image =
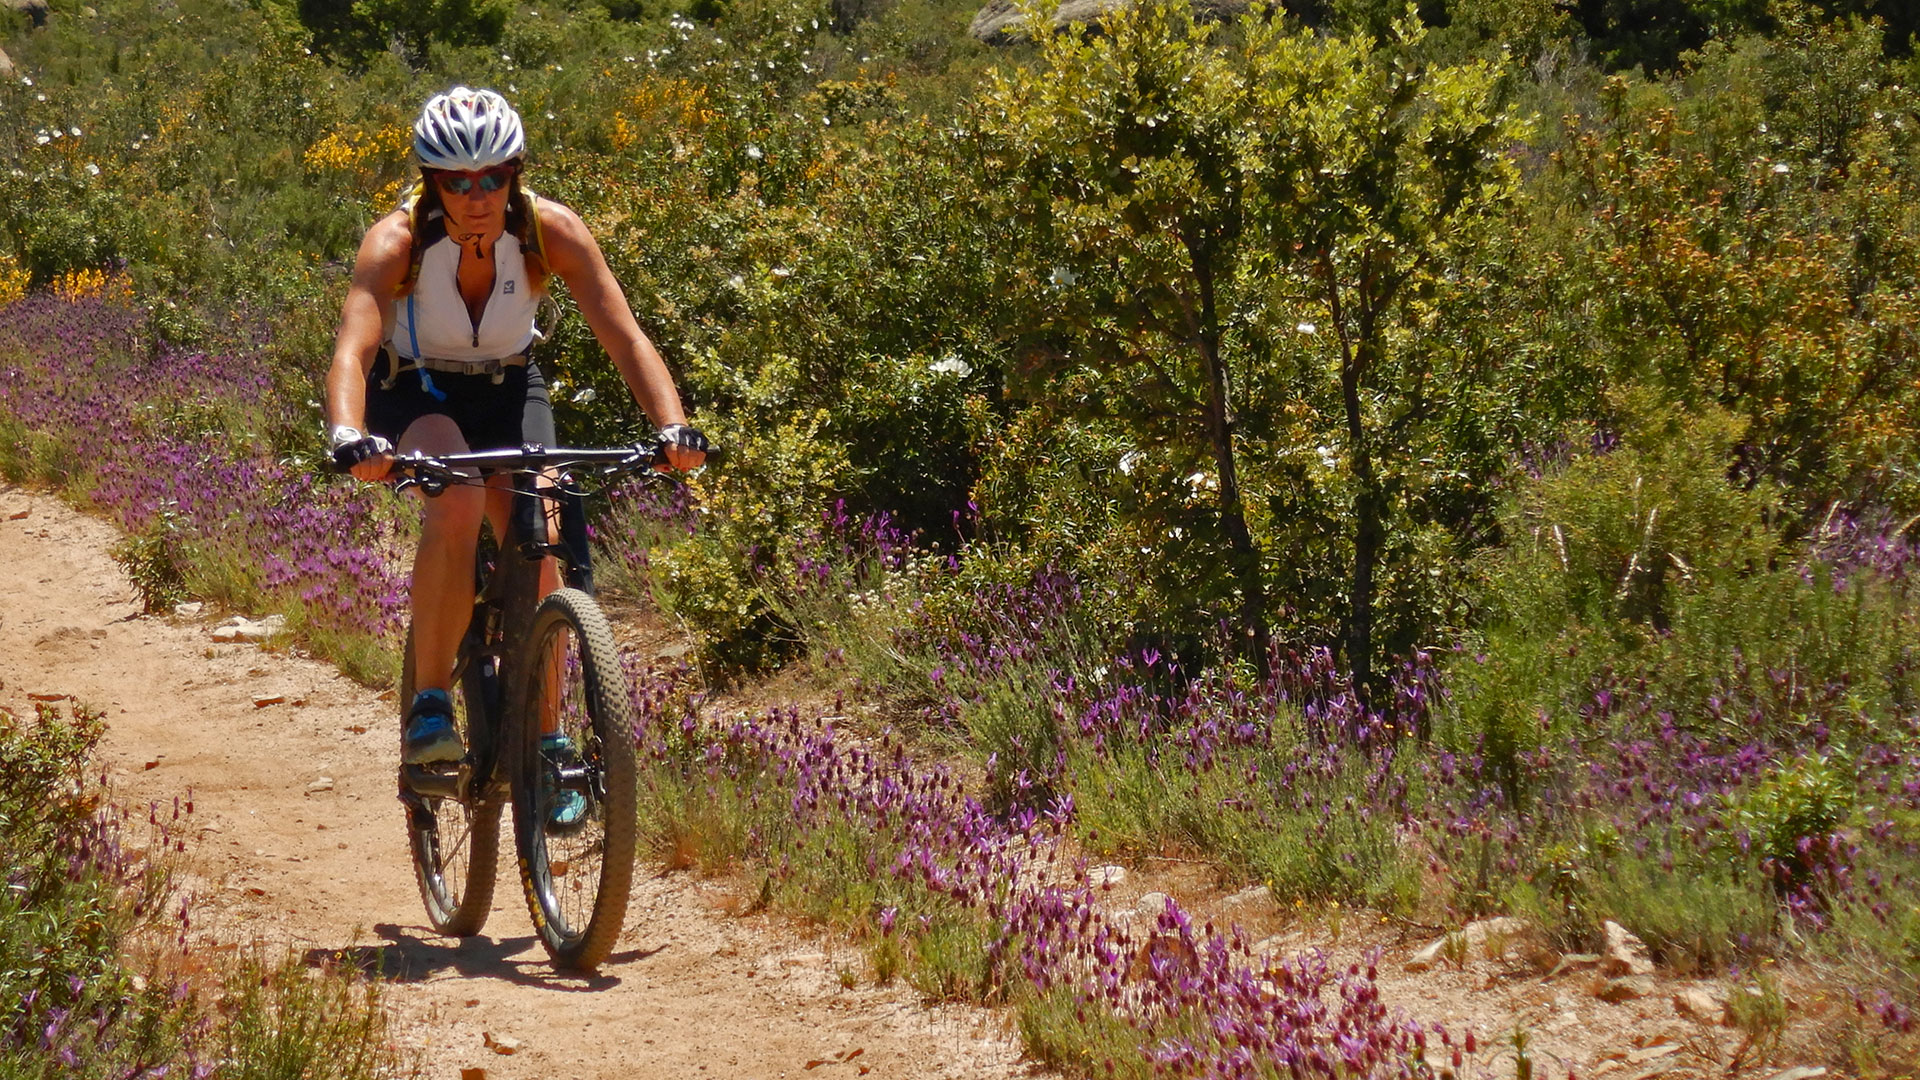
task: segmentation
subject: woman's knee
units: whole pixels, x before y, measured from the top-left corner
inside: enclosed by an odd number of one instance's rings
[[[471,538],[477,534],[481,520],[485,515],[487,504],[486,492],[479,488],[453,484],[437,496],[423,499],[423,530],[429,534]]]

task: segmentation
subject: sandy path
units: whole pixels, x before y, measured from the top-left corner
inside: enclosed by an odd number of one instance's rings
[[[723,914],[719,887],[643,867],[621,942],[611,962],[592,978],[556,976],[533,936],[507,853],[487,934],[463,941],[436,937],[425,927],[403,842],[401,807],[393,795],[393,705],[318,662],[245,644],[213,644],[210,625],[141,617],[132,587],[107,554],[116,532],[48,497],[12,488],[0,493],[0,546],[15,569],[0,601],[0,700],[24,714],[29,694],[66,694],[107,712],[110,728],[102,753],[119,797],[135,804],[193,793],[198,843],[189,852],[199,932],[208,940],[382,956],[404,1041],[423,1048],[427,1077],[458,1078],[462,1068],[484,1067],[489,1080],[655,1076],[798,1077],[810,1061],[864,1052],[806,1075],[915,1078],[1024,1076],[1000,1019],[976,1009],[925,1009],[906,990],[873,988],[856,953],[803,938],[795,928]],[[486,1048],[483,1032],[520,1041],[520,1051],[505,1057]],[[840,987],[841,968],[862,973],[856,990]]]

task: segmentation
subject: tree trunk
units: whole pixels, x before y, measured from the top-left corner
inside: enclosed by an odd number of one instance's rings
[[[1204,248],[1189,244],[1201,295],[1201,317],[1197,338],[1208,379],[1208,433],[1218,471],[1221,524],[1229,543],[1234,575],[1241,592],[1240,626],[1242,655],[1251,660],[1263,676],[1268,672],[1270,637],[1259,552],[1253,544],[1244,514],[1233,445],[1234,418],[1231,407],[1216,310],[1212,266]]]
[[[1349,459],[1356,486],[1353,504],[1355,523],[1353,563],[1349,585],[1349,613],[1345,643],[1352,687],[1364,703],[1373,701],[1372,663],[1375,572],[1384,546],[1386,499],[1372,459],[1372,444],[1367,432],[1361,393],[1377,353],[1375,307],[1362,301],[1351,336],[1348,330],[1338,282],[1330,259],[1323,259],[1322,266],[1331,314],[1342,345],[1340,384],[1347,431]]]

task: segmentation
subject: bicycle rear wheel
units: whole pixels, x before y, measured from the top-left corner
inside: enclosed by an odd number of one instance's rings
[[[484,777],[470,783],[468,799],[456,798],[454,785],[422,791],[410,786],[403,772],[400,795],[407,808],[409,844],[417,883],[433,931],[446,936],[470,936],[480,932],[490,913],[498,867],[501,802],[488,796]],[[461,649],[455,670],[454,721],[469,751],[477,751],[489,703],[498,699],[498,677],[490,657],[481,657],[471,636]],[[413,633],[409,627],[404,657],[400,699],[402,725],[415,692]],[[470,752],[467,768],[475,761],[490,756],[483,752]]]
[[[554,962],[562,968],[593,969],[610,955],[624,921],[633,875],[637,828],[634,716],[610,628],[593,598],[577,589],[561,589],[548,596],[538,608],[521,654],[515,716],[519,727],[513,788],[515,831],[523,884],[535,927]],[[577,791],[585,800],[584,814],[575,822],[560,824],[550,818],[557,791]],[[542,727],[567,735],[573,752],[565,761],[553,761],[540,750]]]

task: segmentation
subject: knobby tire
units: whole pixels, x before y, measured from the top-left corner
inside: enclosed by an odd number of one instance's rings
[[[517,664],[515,716],[520,727],[514,784],[515,832],[523,886],[534,924],[555,965],[564,969],[593,970],[610,956],[624,921],[632,884],[637,840],[637,784],[633,709],[610,626],[593,598],[570,587],[550,594],[538,607]],[[547,818],[555,772],[539,751],[542,706],[557,711],[560,725],[573,739],[589,778],[587,817],[579,827],[551,827]]]
[[[435,932],[447,936],[471,936],[480,933],[490,913],[498,867],[501,802],[481,792],[469,801],[406,793],[409,845],[416,878],[429,922]],[[462,646],[455,674],[457,686],[455,720],[465,746],[475,746],[475,726],[483,722],[488,694],[486,679],[475,664],[471,637]],[[400,694],[402,728],[416,688],[412,627],[407,634]]]

